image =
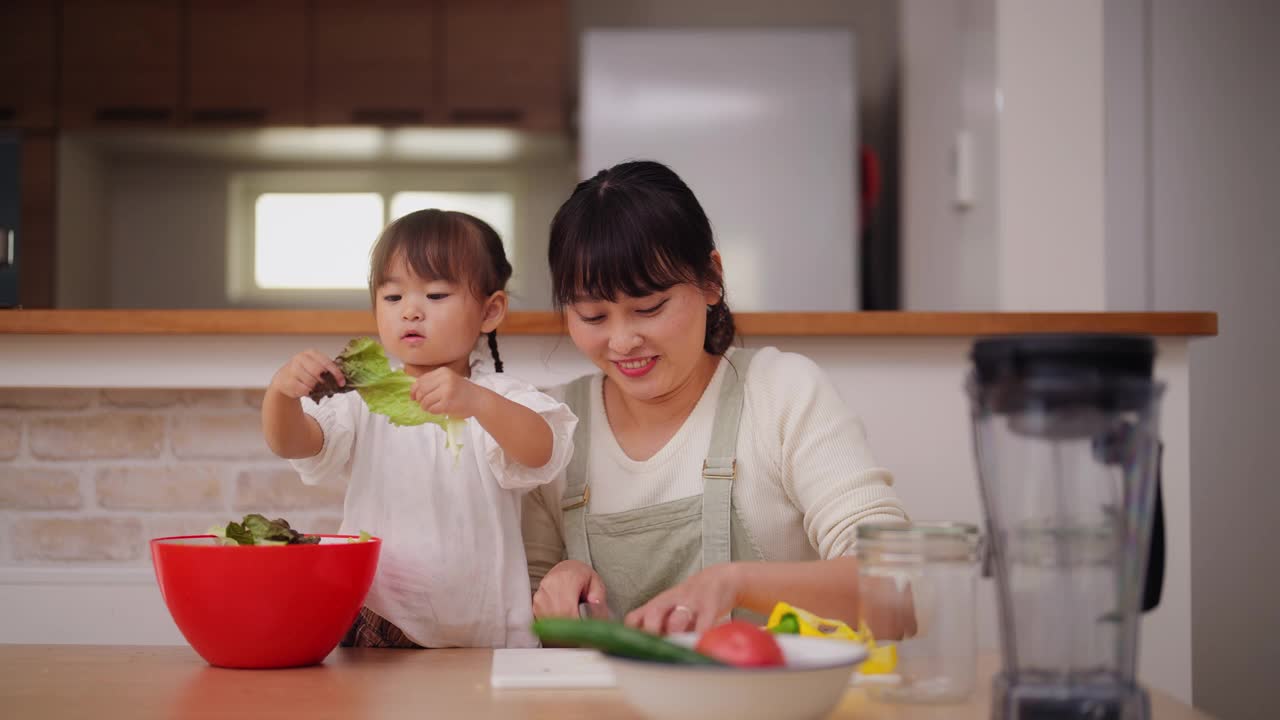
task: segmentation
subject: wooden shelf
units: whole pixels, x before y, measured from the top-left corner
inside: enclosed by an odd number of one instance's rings
[[[816,313],[736,313],[739,334],[749,336],[922,337],[956,337],[1032,333],[1119,333],[1164,336],[1212,336],[1217,334],[1218,314],[1209,312],[1119,313],[820,312]],[[0,310],[0,334],[127,335],[357,335],[377,332],[371,312],[360,310],[67,310]],[[552,312],[512,312],[498,332],[506,335],[556,335],[565,331],[560,316]]]

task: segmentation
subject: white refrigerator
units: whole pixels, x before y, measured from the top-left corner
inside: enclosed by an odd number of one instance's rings
[[[673,168],[695,192],[710,219],[724,260],[729,304],[736,311],[845,311],[858,309],[858,203],[853,39],[849,31],[817,29],[722,30],[688,29],[589,29],[584,32],[580,57],[580,176],[584,179],[611,165],[630,159],[655,159]]]

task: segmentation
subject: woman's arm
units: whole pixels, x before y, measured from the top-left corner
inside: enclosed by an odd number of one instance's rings
[[[521,519],[523,538],[529,570],[534,617],[578,617],[578,603],[585,601],[607,616],[606,589],[598,574],[587,565],[579,561],[566,559],[565,547],[558,519],[559,504],[550,499],[559,497],[563,489],[557,482],[548,487],[536,488],[524,495]]]
[[[798,562],[727,563],[707,568],[628,615],[629,622],[658,632],[709,627],[735,606],[766,614],[781,600],[823,616],[856,624],[868,589],[860,586],[857,560],[852,556],[857,524],[870,519],[905,522],[907,517],[891,485],[892,476],[873,462],[860,420],[847,408],[832,384],[812,361],[797,354],[761,351],[750,366],[744,422],[750,417],[750,436],[739,441],[739,450],[758,447],[769,456],[770,480],[779,484],[788,501],[804,516],[795,531],[802,532],[821,560]],[[876,617],[874,630],[879,636],[895,637],[910,629],[910,620],[898,620],[904,600],[877,593],[875,601],[862,609],[864,618]]]
[[[689,630],[702,631],[717,623],[734,608],[743,608],[767,616],[778,602],[783,601],[821,616],[842,621],[855,628],[864,620],[876,638],[897,639],[914,635],[916,629],[910,593],[887,585],[870,588],[860,583],[857,560],[851,556],[832,559],[803,562],[735,562],[716,565],[699,572],[681,584],[662,593],[627,616],[627,624],[660,634]]]

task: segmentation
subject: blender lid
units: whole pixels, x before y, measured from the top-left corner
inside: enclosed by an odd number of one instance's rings
[[[971,355],[974,367],[968,382],[970,395],[985,408],[997,413],[1056,412],[1071,408],[1100,411],[1103,415],[1115,411],[1139,410],[1160,393],[1163,385],[1153,380],[1155,341],[1146,336],[1104,335],[1093,334],[1051,335],[1047,334],[983,338],[975,342]],[[1093,432],[1096,418],[1077,418],[1086,421],[1080,430],[1066,433],[1073,436]],[[1028,434],[1059,435],[1063,433],[1027,428]]]
[[[1155,354],[1155,343],[1151,337],[1095,334],[1066,334],[1062,335],[1029,335],[983,338],[975,343],[972,353],[978,384],[988,385],[1011,379],[1062,378],[1090,377],[1100,379],[1151,379]]]

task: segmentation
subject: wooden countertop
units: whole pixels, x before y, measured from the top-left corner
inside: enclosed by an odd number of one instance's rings
[[[1132,333],[1159,336],[1208,336],[1217,335],[1218,314],[1210,312],[1123,313],[855,312],[786,313],[736,313],[739,332],[748,336],[965,337],[987,335],[1058,332]],[[371,312],[360,310],[68,310],[0,310],[0,334],[167,335],[359,335],[377,332]],[[560,315],[552,312],[511,312],[499,333],[515,335],[556,335],[564,332]]]
[[[464,718],[482,720],[490,718],[631,719],[640,717],[625,705],[618,690],[494,690],[488,685],[492,651],[481,649],[410,651],[396,650],[338,649],[322,666],[289,670],[246,671],[210,668],[187,647],[24,646],[0,644],[0,705],[6,717],[48,720],[90,719],[95,720],[170,718],[253,718],[277,715],[293,718]],[[830,718],[905,720],[989,720],[990,676],[997,664],[994,655],[980,658],[978,689],[966,703],[945,705],[898,705],[873,702],[862,689],[851,689]],[[1161,693],[1152,692],[1153,717],[1163,720],[1197,720],[1210,717]]]

